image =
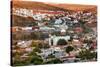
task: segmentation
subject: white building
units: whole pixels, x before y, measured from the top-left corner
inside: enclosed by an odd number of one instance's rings
[[[31,45],[32,41],[33,40],[28,40],[30,41],[21,41],[16,44],[21,48],[25,48]]]
[[[49,45],[56,46],[59,39],[65,39],[67,42],[70,38],[70,36],[51,36],[49,39]]]
[[[60,31],[61,35],[65,35],[63,36],[55,36],[57,35],[50,36],[49,41],[49,45],[52,46],[56,46],[60,38],[61,39],[65,39],[66,41],[70,40],[70,36],[66,35],[68,36],[66,36],[65,37],[66,31],[67,30],[63,29]]]
[[[13,8],[13,14],[16,15],[24,17],[28,17],[28,16],[32,17],[33,15],[33,10],[24,8]]]
[[[22,27],[22,30],[32,30],[32,27]]]

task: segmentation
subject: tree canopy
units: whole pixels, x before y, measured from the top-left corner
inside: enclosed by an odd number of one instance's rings
[[[59,39],[57,43],[57,45],[66,45],[67,43],[65,39]]]
[[[66,52],[69,53],[69,52],[74,50],[74,47],[70,46],[66,47]]]

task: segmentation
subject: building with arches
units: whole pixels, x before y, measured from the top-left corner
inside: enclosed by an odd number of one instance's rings
[[[57,44],[60,38],[61,39],[65,39],[66,41],[70,40],[70,36],[54,36],[56,35],[52,36],[49,38],[49,45],[52,46],[57,46]]]
[[[57,46],[57,44],[59,40],[60,39],[64,39],[66,41],[70,40],[70,36],[66,35],[66,31],[67,30],[63,29],[60,31],[61,35],[62,36],[50,35],[49,41],[49,45],[52,46]]]

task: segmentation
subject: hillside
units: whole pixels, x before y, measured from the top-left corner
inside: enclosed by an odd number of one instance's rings
[[[34,24],[35,20],[33,18],[29,17],[27,17],[27,18],[15,15],[10,16],[12,17],[12,26],[22,26],[22,27],[30,25],[34,25],[35,23]],[[24,22],[24,23],[23,24],[23,22]]]
[[[84,5],[70,4],[60,4],[46,3],[41,2],[29,1],[12,1],[11,4],[12,2],[12,7],[17,8],[24,8],[31,9],[35,9],[39,10],[37,9],[42,10],[47,10],[60,11],[58,10],[63,11],[69,11],[70,12],[83,10],[86,11],[92,11],[96,12],[97,8],[96,6],[92,5]],[[12,16],[12,25],[15,26],[26,26],[28,24],[33,24],[33,22],[36,21],[32,18],[27,18],[19,16],[13,15]]]
[[[95,10],[96,12],[97,7],[94,5],[86,5],[74,4],[59,4],[47,3],[50,5],[58,7],[69,10],[78,11],[82,11],[80,10],[84,11],[82,10],[89,11],[87,10],[92,11],[90,10],[94,11]]]
[[[59,10],[63,11],[67,11],[65,9],[54,6],[48,4],[42,3],[44,2],[40,2],[28,1],[12,1],[11,4],[12,2],[12,7],[17,8],[24,8],[31,9],[35,9],[48,10],[59,11]]]
[[[39,10],[37,9],[42,10],[47,10],[60,11],[68,11],[68,10],[54,6],[46,4],[42,2],[26,1],[11,1],[12,7],[13,9],[13,7],[16,8],[21,8],[32,9],[35,10],[33,9]],[[31,18],[27,18],[15,15],[12,15],[12,26],[21,26],[34,25],[34,21],[36,21],[34,19],[30,17]],[[23,24],[23,22],[24,22],[24,23]]]

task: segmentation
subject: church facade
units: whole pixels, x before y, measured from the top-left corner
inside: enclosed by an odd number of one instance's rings
[[[61,39],[65,39],[66,41],[70,40],[70,36],[51,36],[49,39],[49,45],[52,46],[57,46],[57,44],[60,38]]]

